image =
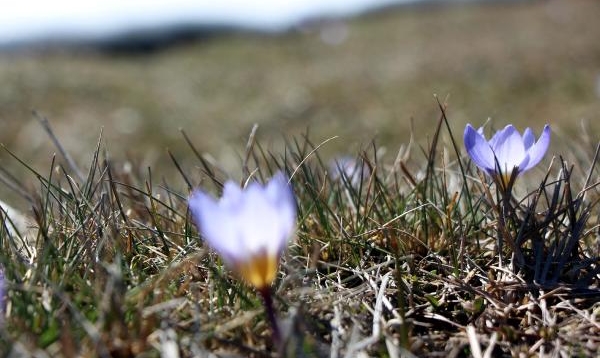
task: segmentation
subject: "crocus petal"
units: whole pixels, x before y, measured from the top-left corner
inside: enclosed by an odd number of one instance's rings
[[[495,171],[494,153],[485,138],[468,123],[464,132],[464,141],[467,152],[477,166],[486,171],[491,172]]]
[[[328,171],[333,181],[338,181],[345,185],[345,184],[349,184],[355,187],[359,187],[361,183],[369,178],[371,174],[370,167],[361,160],[350,156],[342,156],[332,160],[328,166]]]
[[[188,200],[189,207],[195,220],[208,244],[212,247],[224,258],[226,262],[230,262],[236,259],[235,252],[237,238],[236,229],[235,225],[228,225],[224,222],[227,218],[225,214],[227,211],[223,209],[222,202],[217,203],[212,196],[199,190],[195,190]]]
[[[543,130],[537,142],[530,147],[527,152],[529,159],[528,164],[521,170],[524,171],[530,169],[539,163],[543,158],[548,149],[550,141],[551,130],[549,125],[545,125]]]
[[[282,239],[288,239],[283,235],[279,235],[281,228],[280,219],[278,211],[266,197],[263,188],[257,183],[251,183],[244,189],[243,215],[240,216],[237,225],[239,225],[239,230],[243,232],[244,242],[242,243],[245,248],[245,254],[254,255],[264,251],[271,255],[277,255],[279,246]]]
[[[293,191],[286,177],[279,171],[271,180],[265,188],[266,197],[270,200],[271,204],[278,212],[279,222],[280,228],[278,229],[286,238],[290,236],[295,228],[296,216],[296,203]],[[283,249],[286,240],[279,240],[280,245],[279,250]]]
[[[285,206],[294,203],[294,209],[295,207],[295,200],[290,186],[288,182],[283,173],[279,172],[274,175],[265,188],[266,195],[273,204],[277,206]]]
[[[533,145],[535,141],[535,137],[533,131],[532,132],[531,128],[526,128],[523,134],[523,142],[525,149],[526,150],[527,150]]]
[[[503,129],[496,132],[489,141],[489,144],[491,148],[495,148],[496,147],[498,142],[502,140],[503,141],[509,135],[516,130],[513,125],[508,125],[503,128]]]
[[[240,202],[243,201],[242,190],[238,184],[233,181],[229,180],[224,183],[222,196],[219,202],[219,205],[221,208],[229,210],[229,209],[234,210],[239,207]]]
[[[525,154],[525,156],[522,160],[518,165],[518,175],[520,175],[525,171],[529,169],[531,167],[528,167],[529,164],[531,159],[529,155],[530,154]]]
[[[518,167],[525,157],[525,150],[521,136],[515,128],[511,125],[509,125],[495,137],[496,139],[495,143],[492,145],[492,149],[496,157],[497,162],[503,175],[509,175],[515,167]]]
[[[191,212],[197,224],[201,227],[203,231],[210,232],[214,226],[210,225],[215,214],[219,212],[217,202],[209,195],[200,190],[194,190],[187,201]]]
[[[244,243],[249,252],[256,253],[266,250],[269,254],[278,255],[291,235],[295,227],[296,208],[292,190],[283,174],[276,174],[265,187],[257,183],[250,183],[244,191],[244,207],[242,211],[246,214],[240,219],[240,224],[246,238]]]

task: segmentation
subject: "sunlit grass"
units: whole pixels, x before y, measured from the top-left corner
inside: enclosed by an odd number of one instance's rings
[[[442,105],[440,119],[428,145],[404,147],[393,162],[380,159],[377,142],[363,148],[355,157],[360,176],[337,172],[320,154],[321,144],[307,136],[288,138],[283,152],[266,149],[253,131],[240,160],[241,184],[250,176],[265,181],[279,170],[290,176],[298,207],[298,227],[295,240],[287,250],[272,288],[285,344],[284,356],[351,357],[363,352],[370,356],[432,356],[486,352],[498,356],[558,354],[592,356],[600,343],[597,320],[600,268],[597,235],[596,159],[584,164],[585,178],[574,178],[572,168],[559,157],[542,161],[542,181],[526,183],[531,192],[516,191],[509,201],[511,210],[501,211],[498,189],[466,158],[459,134],[464,129],[448,120]],[[193,186],[219,194],[228,175],[194,146],[194,139],[182,133],[189,150],[171,153],[173,171],[180,173],[174,179],[135,164],[112,161],[100,140],[87,165],[61,159],[49,163],[45,172],[28,169],[38,189],[21,191],[31,209],[34,231],[14,233],[8,220],[0,231],[0,261],[5,273],[6,305],[0,330],[1,350],[18,356],[43,352],[56,356],[201,356],[210,352],[225,352],[241,356],[269,357],[276,354],[259,295],[237,278],[203,242],[191,220],[186,201]],[[182,166],[180,157],[196,158],[195,166]],[[18,163],[18,155],[5,146],[4,151]],[[449,138],[446,147],[439,138]],[[526,185],[523,177],[515,185]]]

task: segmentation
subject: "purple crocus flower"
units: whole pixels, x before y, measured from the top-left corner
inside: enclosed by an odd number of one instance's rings
[[[348,156],[342,156],[331,161],[331,162],[328,168],[332,178],[335,181],[342,181],[347,180],[352,185],[356,187],[360,185],[361,182],[368,179],[371,174],[370,169],[366,164],[355,158]]]
[[[224,259],[225,263],[251,284],[260,290],[267,288],[276,276],[279,259],[296,226],[296,204],[292,189],[284,175],[280,171],[265,185],[254,182],[242,189],[232,181],[225,182],[222,198],[217,201],[210,195],[200,190],[194,190],[188,201],[193,218],[206,242]]]
[[[483,129],[476,130],[468,123],[464,132],[464,141],[467,152],[475,164],[491,176],[499,180],[506,187],[508,186],[512,177],[519,175],[532,168],[539,163],[545,154],[549,146],[551,129],[547,124],[536,142],[533,131],[529,128],[526,128],[522,135],[517,131],[513,125],[508,125],[503,129],[495,133],[493,137],[488,141],[483,134]]]

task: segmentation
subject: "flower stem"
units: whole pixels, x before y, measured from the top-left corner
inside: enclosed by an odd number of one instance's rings
[[[273,302],[272,293],[270,288],[271,287],[267,286],[260,289],[259,288],[259,292],[263,298],[263,302],[268,319],[271,326],[272,334],[272,340],[274,345],[278,351],[281,349],[282,340],[281,338],[281,334],[275,313]]]

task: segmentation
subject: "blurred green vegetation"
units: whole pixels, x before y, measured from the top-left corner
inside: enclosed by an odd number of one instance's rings
[[[325,156],[357,150],[367,145],[373,138],[393,156],[400,145],[408,141],[413,120],[415,139],[422,144],[431,133],[440,113],[433,96],[449,103],[448,116],[459,134],[467,121],[481,126],[489,117],[496,128],[509,123],[534,127],[537,135],[544,123],[551,123],[556,134],[570,136],[579,135],[581,121],[589,123],[587,133],[595,143],[600,129],[597,118],[600,112],[600,42],[599,1],[541,1],[513,4],[404,7],[351,20],[335,26],[346,26],[347,38],[338,45],[325,44],[321,36],[332,24],[316,24],[282,35],[230,34],[152,53],[132,55],[103,53],[98,51],[51,48],[0,54],[0,142],[38,169],[47,172],[51,156],[56,150],[30,112],[33,108],[48,117],[62,143],[82,165],[88,162],[101,130],[111,158],[134,160],[139,168],[149,167],[167,177],[176,172],[165,151],[168,147],[184,163],[188,163],[180,128],[186,131],[200,151],[210,153],[225,169],[239,168],[238,156],[254,123],[261,125],[257,136],[270,150],[279,151],[285,138],[300,135],[309,128],[311,140],[318,142],[339,135],[320,150]],[[1,152],[0,166],[18,174],[21,169],[5,152]]]

